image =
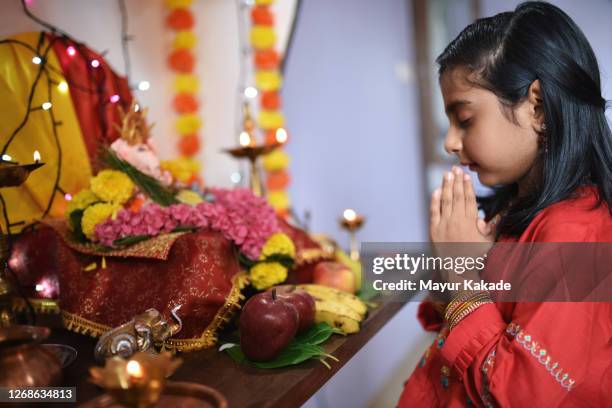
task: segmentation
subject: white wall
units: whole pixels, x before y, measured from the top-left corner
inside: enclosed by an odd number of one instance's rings
[[[195,29],[199,42],[196,52],[196,73],[201,79],[200,95],[203,126],[201,134],[202,149],[198,157],[203,164],[203,175],[207,184],[218,186],[231,186],[230,175],[238,169],[237,163],[222,153],[221,149],[232,146],[236,143],[236,107],[240,57],[238,31],[238,10],[239,0],[193,0],[193,11],[196,18]],[[171,109],[172,87],[172,72],[168,69],[166,61],[172,39],[172,33],[164,24],[166,12],[163,0],[126,0],[128,15],[128,31],[134,39],[129,43],[132,69],[131,83],[135,84],[142,79],[151,82],[151,88],[146,92],[135,90],[135,95],[144,105],[149,107],[149,120],[155,123],[152,139],[163,159],[177,156],[176,145],[178,136],[173,127],[174,114]],[[117,73],[124,74],[124,66],[121,44],[120,8],[117,0],[28,0],[30,9],[34,14],[64,30],[96,51],[109,50],[105,57]],[[37,31],[41,28],[23,14],[20,0],[2,0],[0,16],[0,38],[25,31]],[[287,38],[295,0],[279,0],[276,6],[279,44],[284,44]]]
[[[600,70],[602,82],[602,96],[608,100],[612,98],[612,48],[609,43],[612,36],[612,0],[590,0],[586,1],[564,0],[549,0],[549,2],[559,7],[571,17],[584,33],[591,45],[596,55]],[[512,10],[523,1],[517,0],[481,0],[481,15],[490,16],[500,12]],[[608,109],[606,113],[609,121],[612,121],[612,109]]]

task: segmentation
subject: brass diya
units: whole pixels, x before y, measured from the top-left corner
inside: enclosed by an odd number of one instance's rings
[[[349,235],[349,255],[351,259],[355,261],[359,261],[360,257],[359,250],[359,245],[356,237],[356,233],[363,225],[365,221],[365,216],[358,214],[351,208],[344,210],[342,217],[339,219],[339,223],[342,228],[348,231]]]
[[[254,195],[261,197],[263,194],[263,187],[260,173],[258,165],[258,161],[259,157],[270,153],[282,145],[282,143],[273,143],[275,144],[259,145],[253,145],[249,144],[234,148],[224,150],[224,152],[229,153],[232,157],[240,159],[245,158],[249,160],[250,166],[250,187]]]
[[[25,182],[29,176],[30,173],[45,164],[41,162],[37,162],[29,164],[16,164],[0,161],[0,187],[14,187],[19,186]]]
[[[201,408],[228,408],[228,403],[225,397],[218,391],[213,388],[204,385],[188,382],[168,381],[162,395],[158,401],[154,406],[156,408],[174,408],[178,407]],[[87,402],[80,407],[85,408],[124,408],[125,406],[118,403],[109,395],[103,395]]]
[[[91,381],[97,385],[104,388],[111,397],[118,403],[127,407],[140,408],[152,407],[159,399],[164,390],[166,377],[170,376],[178,367],[182,363],[182,359],[173,359],[170,353],[166,352],[159,354],[154,354],[146,352],[138,352],[128,360],[117,356],[107,359],[104,367],[90,367]]]
[[[6,328],[0,328],[0,368],[0,387],[14,388],[21,387],[45,387],[57,385],[61,379],[61,369],[60,362],[56,354],[39,344],[50,335],[50,330],[46,327],[14,325]]]

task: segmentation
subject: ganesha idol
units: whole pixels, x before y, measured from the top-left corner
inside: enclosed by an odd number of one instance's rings
[[[258,291],[283,282],[298,283],[312,282],[314,269],[321,262],[334,260],[334,253],[324,249],[306,233],[278,216],[266,201],[245,189],[203,188],[199,183],[189,183],[173,172],[177,168],[160,162],[148,139],[150,129],[145,122],[146,110],[133,103],[121,116],[120,137],[111,144],[102,159],[107,166],[91,179],[89,188],[74,193],[63,219],[43,219],[35,228],[23,233],[15,244],[10,262],[22,287],[35,306],[55,302],[67,329],[102,338],[100,352],[145,344],[178,351],[197,350],[214,346],[220,331],[234,316],[244,298],[243,293],[246,288]],[[158,337],[142,340],[142,316],[156,316],[148,319],[165,328]],[[115,345],[112,331],[133,336]]]

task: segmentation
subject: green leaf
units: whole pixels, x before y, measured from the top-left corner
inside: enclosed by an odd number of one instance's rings
[[[178,226],[171,230],[171,232],[192,232],[198,229],[198,227],[194,226]]]
[[[121,171],[128,175],[130,178],[139,188],[143,192],[153,201],[163,206],[168,206],[179,202],[174,196],[174,193],[169,189],[162,185],[154,178],[141,172],[129,163],[119,158],[111,149],[107,149],[107,153],[105,159],[106,163],[112,168],[116,170]]]
[[[294,265],[294,259],[286,255],[282,254],[274,254],[267,257],[266,256],[265,262],[278,262],[280,263],[284,266],[289,269],[292,269]]]
[[[339,330],[332,327],[326,323],[320,323],[315,325],[314,325],[306,332],[295,338],[295,342],[306,344],[317,345],[322,343],[326,341],[333,333],[340,334],[345,334]]]
[[[84,210],[75,210],[69,214],[69,221],[73,234],[74,239],[80,242],[85,242],[88,240],[83,233],[82,230],[81,222]]]
[[[135,236],[129,236],[114,240],[112,245],[119,246],[127,246],[150,239],[151,237],[152,236],[144,235],[139,235]]]
[[[361,286],[361,288],[357,296],[358,297],[365,302],[368,303],[377,296],[379,295],[379,291],[375,290],[370,282],[368,282],[364,280]]]
[[[313,358],[321,359],[329,356],[319,344],[327,340],[332,334],[336,333],[341,334],[341,332],[325,323],[320,323],[313,326],[305,333],[293,339],[291,343],[276,357],[270,361],[262,362],[252,362],[246,358],[239,346],[224,349],[232,359],[240,364],[245,363],[253,365],[259,368],[269,369],[289,366],[298,364]]]

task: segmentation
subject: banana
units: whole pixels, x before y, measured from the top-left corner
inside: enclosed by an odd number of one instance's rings
[[[309,293],[313,297],[326,300],[344,305],[348,307],[358,314],[361,318],[355,320],[362,320],[367,313],[367,306],[361,299],[350,293],[322,285],[314,284],[301,284],[303,285],[296,285]]]
[[[360,319],[355,319],[359,317],[356,313],[348,308],[343,308],[341,304],[331,302],[322,300],[315,300],[316,305],[315,308],[315,322],[319,323],[323,322],[328,324],[332,327],[339,329],[347,334],[355,333],[360,330]]]

